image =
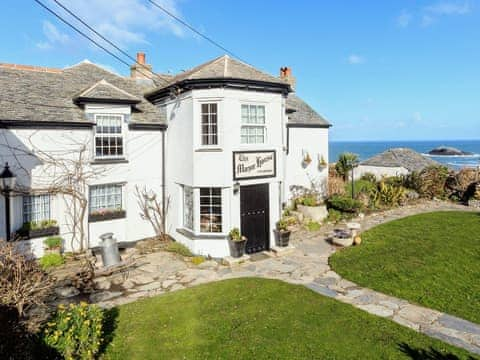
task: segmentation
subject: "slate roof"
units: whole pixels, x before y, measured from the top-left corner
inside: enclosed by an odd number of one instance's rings
[[[304,101],[293,93],[289,93],[286,102],[286,108],[288,115],[288,124],[309,125],[315,125],[326,126],[330,127],[331,125],[325,118],[320,115],[314,110]]]
[[[177,75],[170,79],[171,80],[157,89],[158,90],[186,80],[213,79],[237,79],[268,82],[276,84],[285,85],[288,83],[278,78],[263,72],[245,63],[232,58],[227,55],[222,56],[214,59]]]
[[[153,88],[153,84],[149,82],[138,83],[133,79],[122,77],[89,62],[83,62],[77,65],[61,70],[50,71],[24,70],[24,67],[14,68],[10,66],[0,65],[0,120],[52,121],[57,122],[83,122],[88,121],[82,108],[74,103],[73,99],[83,92],[104,79],[109,85],[102,85],[97,88],[95,96],[106,96],[107,92],[112,92],[114,87],[119,89],[114,96],[118,96],[118,92],[127,93],[134,98],[141,101],[133,107],[131,121],[141,123],[162,123],[166,122],[165,114],[143,97],[144,93]]]
[[[429,166],[434,165],[439,165],[439,163],[411,149],[407,148],[394,148],[388,150],[362,162],[361,165],[384,167],[403,167],[410,171],[420,171]]]

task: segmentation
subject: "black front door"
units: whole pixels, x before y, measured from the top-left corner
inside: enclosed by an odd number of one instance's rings
[[[258,185],[241,186],[240,190],[241,210],[241,233],[248,238],[246,246],[246,253],[253,253],[269,249],[269,184],[260,184]]]

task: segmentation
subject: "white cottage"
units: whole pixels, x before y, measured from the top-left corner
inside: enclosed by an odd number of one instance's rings
[[[112,232],[120,243],[130,243],[155,235],[151,224],[141,217],[136,189],[146,189],[157,196],[168,210],[165,223],[168,234],[198,254],[222,257],[230,254],[228,232],[236,226],[248,237],[247,252],[252,253],[270,248],[273,244],[273,230],[281,215],[282,206],[290,199],[292,185],[324,189],[327,181],[328,131],[330,124],[293,93],[293,79],[290,69],[282,67],[279,79],[227,56],[218,58],[175,76],[153,74],[143,54],[139,53],[130,77],[121,77],[87,61],[63,70],[5,64],[0,65],[0,158],[17,176],[17,186],[12,195],[10,221],[0,220],[0,236],[6,237],[6,226],[10,222],[10,233],[21,234],[22,242],[41,257],[44,237],[58,232],[65,239],[64,248],[72,251],[98,245],[101,233]],[[86,199],[85,217],[77,216],[82,207],[74,203],[75,199]],[[0,202],[0,219],[5,219],[5,201]],[[32,224],[44,231],[32,231]]]

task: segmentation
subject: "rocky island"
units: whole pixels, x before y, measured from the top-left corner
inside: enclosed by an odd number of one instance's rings
[[[466,152],[452,147],[440,146],[429,151],[429,155],[440,156],[465,156],[472,155],[474,154],[470,152]]]

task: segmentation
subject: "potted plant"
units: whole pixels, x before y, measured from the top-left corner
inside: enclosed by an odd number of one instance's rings
[[[282,218],[277,223],[275,233],[275,238],[276,246],[281,247],[285,247],[289,245],[289,243],[291,232],[288,228],[288,222],[286,219]]]
[[[305,166],[308,166],[312,161],[312,159],[309,153],[307,152],[306,151],[303,157],[303,162]]]
[[[319,157],[318,167],[321,171],[322,170],[327,167],[327,163],[323,155],[321,155],[320,159]]]
[[[295,200],[296,207],[299,212],[303,214],[304,218],[309,218],[316,222],[322,222],[328,215],[327,209],[325,204],[320,201],[320,196],[316,193],[308,193],[300,197]]]
[[[59,228],[57,224],[56,220],[46,220],[38,222],[35,221],[25,222],[22,226],[16,233],[19,239],[29,239],[48,236],[57,235],[59,234]]]
[[[46,253],[56,253],[60,254],[61,250],[61,247],[63,239],[59,236],[53,236],[49,237],[44,240],[44,244],[46,247]]]
[[[231,253],[232,257],[237,258],[239,258],[243,256],[245,252],[245,250],[247,239],[245,236],[241,236],[240,230],[237,228],[233,228],[230,232],[229,234],[231,242]]]

